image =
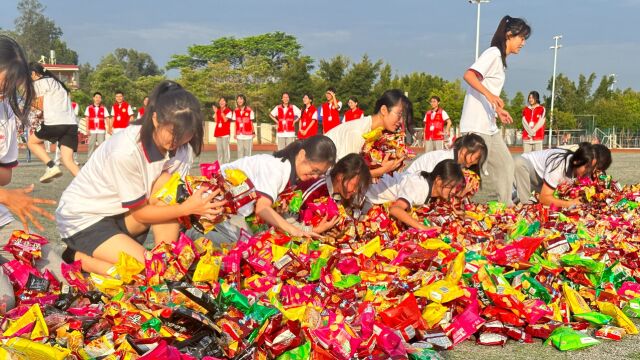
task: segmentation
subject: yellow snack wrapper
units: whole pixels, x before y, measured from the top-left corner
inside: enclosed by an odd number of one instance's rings
[[[613,303],[597,301],[598,309],[604,314],[613,317],[617,323],[618,326],[624,328],[627,334],[639,334],[638,330],[634,323]]]
[[[16,320],[11,322],[7,329],[3,333],[3,337],[19,336],[24,335],[18,332],[33,323],[35,323],[30,335],[30,339],[36,339],[49,336],[48,328],[41,311],[39,304],[36,303],[29,308],[25,314],[24,314]]]
[[[398,253],[396,250],[392,249],[385,249],[381,251],[380,254],[381,255],[390,260],[392,260],[396,258],[398,254]]]
[[[319,248],[320,252],[321,252],[319,257],[325,259],[329,259],[329,258],[331,255],[336,249],[335,247],[325,244],[321,244]]]
[[[193,279],[194,282],[214,282],[218,280],[219,273],[221,265],[221,256],[212,256],[208,253],[207,253],[201,257],[198,263],[194,272]]]
[[[374,141],[378,139],[382,136],[384,129],[383,127],[379,127],[377,128],[372,130],[362,135],[362,136],[365,140],[369,142]]]
[[[71,350],[62,348],[58,346],[51,346],[35,342],[27,339],[17,337],[8,339],[2,347],[8,352],[13,355],[17,355],[18,359],[41,360],[64,360],[71,354]],[[13,360],[13,357],[8,358]]]
[[[226,169],[225,172],[225,180],[231,184],[233,186],[237,186],[243,183],[247,180],[247,176],[246,175],[242,170],[236,169]]]
[[[465,252],[460,252],[451,264],[449,268],[445,277],[445,281],[449,282],[451,284],[457,284],[462,277],[465,265]]]
[[[289,248],[281,246],[274,244],[273,243],[271,247],[272,257],[272,262],[276,262],[282,258],[289,250]]]
[[[566,300],[569,304],[572,313],[576,314],[580,314],[587,313],[592,311],[584,299],[577,291],[572,288],[566,283],[563,283],[563,290],[564,296]]]
[[[428,250],[444,250],[449,249],[452,247],[450,245],[439,239],[431,239],[421,242],[420,246]]]
[[[367,257],[370,257],[377,253],[380,253],[381,249],[381,241],[379,236],[376,236],[375,238],[362,246],[360,248],[356,249],[354,253],[358,255],[363,254]]]
[[[119,257],[119,261],[115,265],[116,272],[117,274],[123,282],[128,283],[132,281],[134,276],[138,274],[144,270],[145,266],[136,259],[130,255],[124,252],[120,252]]]
[[[446,303],[464,295],[464,291],[456,284],[452,284],[445,280],[440,280],[428,285],[423,287],[417,290],[413,295],[420,297],[425,297],[429,299],[434,302],[441,303]]]
[[[122,290],[123,282],[124,281],[113,278],[110,278],[103,276],[97,274],[91,273],[90,278],[96,288],[102,292],[109,295],[114,295]]]
[[[448,309],[448,308],[436,302],[432,302],[427,305],[424,310],[422,314],[422,318],[426,321],[429,328],[432,328],[440,322],[444,317]]]
[[[178,187],[182,181],[178,172],[174,172],[171,177],[153,196],[155,198],[161,201],[166,204],[171,205],[176,204],[177,194]]]

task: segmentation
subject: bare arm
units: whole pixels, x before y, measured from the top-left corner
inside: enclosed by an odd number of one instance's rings
[[[565,208],[581,204],[581,202],[579,199],[575,199],[567,201],[558,199],[553,196],[554,190],[545,183],[543,183],[539,198],[540,203],[547,206],[554,205],[561,208]]]
[[[407,211],[409,209],[409,205],[406,201],[402,200],[396,200],[391,206],[389,210],[390,215],[397,219],[399,221],[413,228],[424,230],[428,228],[422,224],[411,216]]]
[[[136,221],[146,224],[155,224],[168,222],[184,216],[193,215],[209,216],[213,217],[220,214],[223,210],[222,206],[226,201],[212,201],[220,193],[220,189],[204,197],[203,189],[198,189],[184,202],[180,204],[167,206],[160,204],[156,205],[147,203],[131,210],[131,214]]]

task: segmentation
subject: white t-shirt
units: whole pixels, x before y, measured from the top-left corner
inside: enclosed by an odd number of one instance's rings
[[[289,160],[284,161],[269,154],[261,154],[239,159],[233,162],[221,165],[221,170],[224,175],[224,169],[238,169],[243,171],[252,182],[258,194],[270,198],[273,202],[284,191],[288,184],[294,185],[296,179],[293,167]],[[255,210],[255,204],[253,203],[238,210],[238,214],[245,217],[251,215]]]
[[[99,118],[90,118],[90,107],[94,108],[95,115],[99,112],[100,108],[102,107],[104,111],[104,117],[103,121],[105,122],[105,130],[106,128],[106,122],[108,117],[110,116],[107,107],[102,105],[100,106],[96,106],[93,104],[88,106],[85,110],[84,115],[87,119],[88,122],[93,121],[95,125],[93,130],[89,130],[89,133],[94,134],[101,134],[107,131],[99,128]],[[89,129],[89,124],[87,124],[87,129]]]
[[[289,106],[293,108],[294,117],[298,120],[301,116],[301,111],[297,106],[293,104],[289,104]],[[277,132],[276,137],[296,137],[296,135],[295,131],[291,132]],[[273,117],[278,118],[278,107],[280,106],[275,106],[270,113]]]
[[[555,149],[551,149],[529,152],[522,154],[521,156],[532,164],[536,174],[546,182],[548,186],[554,189],[561,183],[570,179],[566,174],[571,162],[572,155],[567,156],[566,161],[555,160],[551,160],[547,166],[547,160],[551,157],[557,154],[565,154],[568,150],[553,148]]]
[[[337,150],[337,158],[338,160],[351,153],[361,154],[360,153],[365,142],[363,135],[372,130],[372,116],[366,116],[360,119],[347,122],[341,124],[332,129],[328,133],[324,134],[333,141]]]
[[[180,147],[172,158],[168,153],[163,156],[153,142],[139,142],[140,125],[133,125],[112,136],[94,152],[92,156],[63,193],[56,211],[57,228],[62,238],[67,238],[94,224],[103,218],[122,214],[144,203],[150,198],[153,184],[163,171],[170,173],[179,172],[183,177],[187,174],[193,161],[193,152],[189,144]]]
[[[37,97],[43,97],[43,107],[44,125],[77,125],[77,120],[72,107],[70,98],[67,92],[55,79],[46,77],[35,81],[34,86]]]
[[[436,165],[440,162],[444,160],[451,159],[455,159],[454,149],[448,150],[437,150],[426,153],[415,159],[410,166],[406,170],[407,173],[419,173],[423,171],[432,172]]]
[[[18,148],[16,123],[17,119],[14,114],[8,102],[0,99],[0,167],[9,168],[15,168],[18,164]],[[9,210],[4,206],[0,205],[0,226],[4,226],[14,220]]]
[[[470,86],[468,87],[464,102],[460,122],[460,129],[461,133],[467,133],[471,132],[492,135],[496,134],[499,130],[496,124],[496,113],[492,106],[487,100],[485,96]],[[482,54],[470,68],[483,76],[481,83],[494,95],[499,96],[502,90],[505,80],[505,69],[503,65],[500,50],[496,47],[490,47],[482,53]]]
[[[431,192],[429,184],[427,180],[419,174],[415,173],[408,173],[395,173],[392,175],[386,174],[381,177],[377,183],[370,186],[366,194],[367,200],[373,204],[382,204],[396,201],[401,199],[407,202],[411,207],[424,205],[430,197]]]

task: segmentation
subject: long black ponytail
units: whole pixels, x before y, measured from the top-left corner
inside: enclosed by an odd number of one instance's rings
[[[503,66],[507,68],[506,59],[506,42],[509,37],[522,36],[527,40],[531,33],[531,27],[526,22],[526,21],[520,18],[514,18],[506,14],[501,20],[497,28],[491,41],[491,46],[496,47],[500,50],[502,59]]]
[[[27,124],[32,102],[35,98],[35,92],[26,56],[23,50],[15,40],[5,35],[0,35],[0,73],[4,73],[4,81],[0,86],[0,91],[17,117],[21,120],[22,124]],[[25,106],[20,106],[21,101]]]
[[[42,64],[36,62],[32,62],[30,66],[31,71],[35,72],[35,73],[43,78],[50,78],[54,79],[68,94],[70,92],[65,83],[62,81],[54,74],[50,71],[43,67]]]
[[[546,160],[545,164],[546,172],[551,172],[555,170],[560,166],[564,166],[566,170],[565,176],[569,178],[574,178],[573,174],[575,169],[582,166],[587,165],[591,167],[593,163],[597,158],[596,149],[595,151],[593,145],[587,142],[583,142],[579,144],[578,149],[574,152],[570,150],[564,149],[557,153],[553,154]],[[589,174],[592,173],[593,168],[591,168]]]
[[[335,145],[331,139],[323,135],[317,135],[301,140],[295,141],[283,149],[273,153],[274,157],[283,159],[281,161],[289,160],[293,165],[295,162],[295,158],[300,151],[301,150],[305,150],[306,159],[312,162],[323,163],[327,163],[334,165],[336,161],[337,151]]]

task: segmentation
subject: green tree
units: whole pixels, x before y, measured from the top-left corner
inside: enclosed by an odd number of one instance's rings
[[[51,49],[56,52],[56,58],[58,63],[72,64],[78,64],[78,54],[74,51],[68,48],[66,43],[62,39],[63,32],[61,28],[56,25],[54,21],[43,14],[46,8],[37,0],[20,0],[17,5],[17,9],[20,14],[15,20],[15,28],[14,32],[16,39],[23,47],[28,58],[32,61],[38,61],[42,55],[48,57]]]
[[[117,48],[113,53],[106,56],[103,61],[107,61],[107,57],[110,63],[116,62],[124,67],[126,76],[133,80],[134,80],[142,76],[153,76],[160,75],[161,71],[152,58],[148,53],[140,52],[133,49]]]
[[[328,60],[320,60],[318,69],[317,74],[325,83],[325,89],[331,86],[338,88],[345,73],[350,64],[350,59],[342,55],[338,55]]]
[[[349,96],[355,96],[358,98],[360,107],[366,112],[371,112],[373,105],[372,97],[372,92],[375,82],[378,77],[382,63],[381,59],[373,63],[365,53],[359,63],[354,63],[343,76],[338,88],[338,94],[342,96],[342,101],[345,105]]]
[[[233,68],[240,68],[247,57],[264,57],[274,69],[279,69],[286,63],[287,59],[299,57],[301,46],[295,37],[282,32],[274,32],[238,39],[231,37],[224,37],[213,40],[209,45],[194,45],[189,47],[186,54],[173,55],[167,65],[167,69],[176,69],[189,68],[193,69],[204,68],[209,62],[218,63],[225,61]]]
[[[113,65],[109,64],[107,65],[99,66],[93,73],[91,76],[90,88],[92,93],[98,91],[102,93],[104,103],[110,105],[114,100],[115,91],[124,91],[128,101],[131,101],[130,96],[130,91],[133,87],[133,81],[126,76],[124,69],[121,65]]]
[[[310,72],[313,68],[313,59],[307,56],[302,56],[304,57],[288,59],[287,63],[282,69],[280,73],[279,85],[273,88],[278,90],[270,96],[274,102],[278,102],[281,97],[281,92],[288,92],[293,103],[301,104],[304,93],[313,94],[315,89],[313,87]]]

